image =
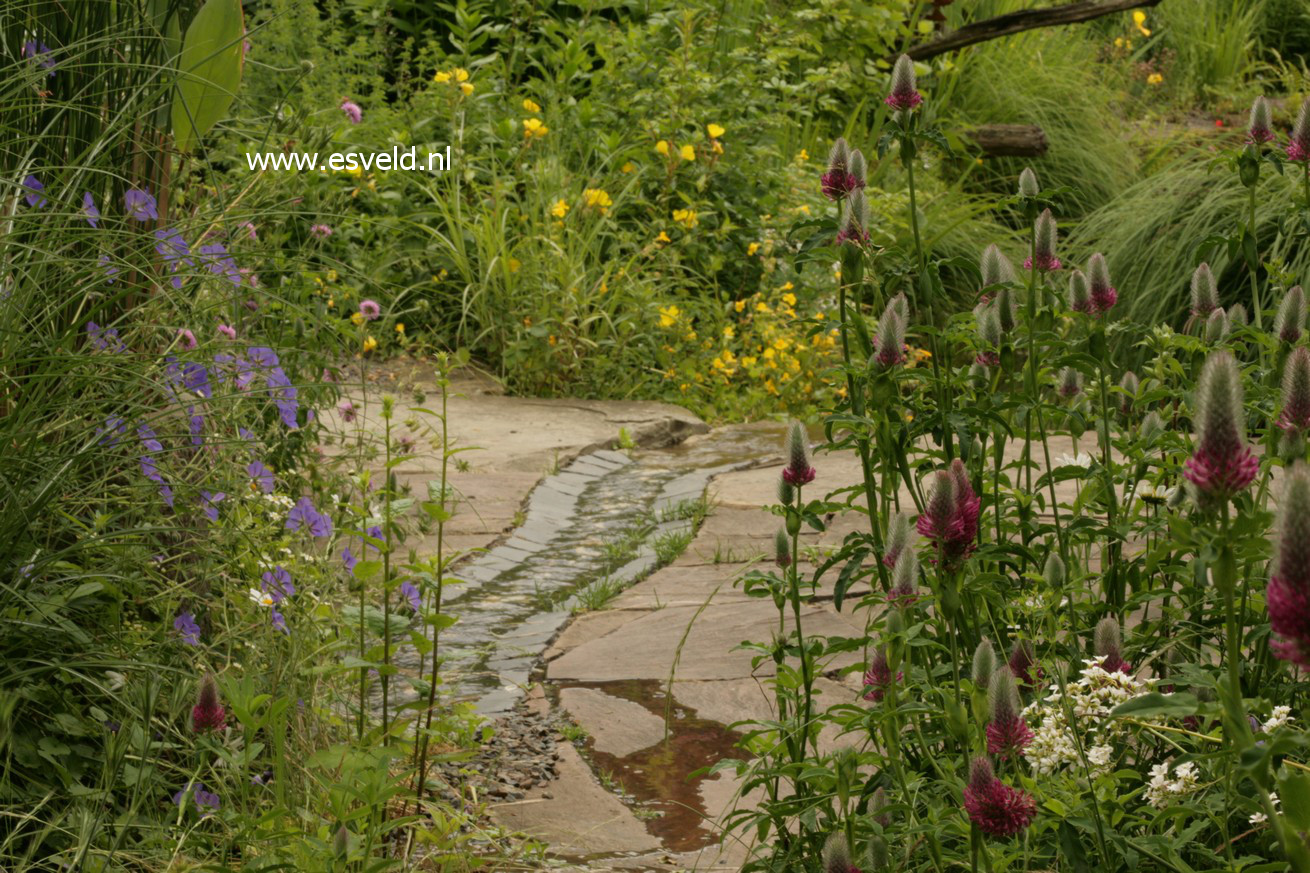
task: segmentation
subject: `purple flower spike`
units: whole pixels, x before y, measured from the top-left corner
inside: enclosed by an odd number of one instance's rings
[[[1310,468],[1298,460],[1287,480],[1279,506],[1276,551],[1266,596],[1271,629],[1276,638],[1270,645],[1275,656],[1304,668],[1310,668]]]
[[[863,245],[869,241],[870,237],[868,230],[870,219],[870,208],[862,190],[857,189],[849,193],[844,206],[841,225],[835,241],[838,245],[849,242],[859,245]]]
[[[173,627],[181,636],[184,643],[193,646],[200,646],[200,629],[193,616],[190,612],[183,611],[178,614],[174,620]]]
[[[1288,161],[1302,163],[1310,162],[1310,98],[1307,98],[1301,105],[1296,118],[1286,150]]]
[[[1200,503],[1207,506],[1224,502],[1248,487],[1258,473],[1259,461],[1245,442],[1245,424],[1242,404],[1243,396],[1240,373],[1233,357],[1225,350],[1211,355],[1203,368],[1196,394],[1196,445],[1194,453],[1186,462],[1183,474],[1195,487]]]
[[[1256,97],[1251,107],[1248,126],[1247,144],[1262,144],[1274,140],[1274,134],[1272,129],[1271,112],[1269,104],[1265,97],[1261,95]]]
[[[782,472],[782,479],[791,486],[800,486],[812,482],[816,476],[816,471],[810,463],[809,445],[803,426],[794,420],[788,430],[785,451],[787,463]]]
[[[878,332],[874,338],[875,360],[880,367],[889,368],[904,363],[907,358],[905,351],[905,323],[899,308],[894,301],[888,304],[878,324]]]
[[[1086,275],[1089,283],[1090,301],[1097,314],[1103,314],[1113,307],[1117,301],[1117,292],[1110,282],[1108,266],[1103,255],[1099,252],[1092,255],[1088,262]]]
[[[963,791],[965,809],[971,821],[985,834],[998,837],[1011,837],[1026,829],[1034,819],[1037,811],[1034,799],[1024,791],[1010,787],[995,776],[989,761],[980,756],[971,763],[969,780]]]
[[[1273,326],[1273,332],[1282,341],[1289,344],[1294,344],[1300,339],[1306,319],[1306,303],[1304,291],[1301,286],[1297,285],[1289,289],[1280,305]]]
[[[962,460],[956,458],[948,470],[935,472],[924,513],[918,518],[917,529],[920,534],[933,542],[941,559],[948,568],[957,566],[974,552],[979,522],[981,499],[975,494]]]
[[[892,687],[894,682],[899,681],[903,678],[903,673],[899,672],[893,677],[884,647],[879,646],[875,651],[863,679],[863,685],[867,689],[864,695],[865,700],[876,703],[881,702]]]
[[[1058,234],[1056,223],[1050,210],[1045,208],[1036,220],[1034,228],[1034,256],[1025,260],[1024,267],[1031,270],[1035,268],[1041,272],[1058,271],[1063,266],[1056,254],[1056,247]]]
[[[1202,318],[1207,317],[1220,306],[1216,280],[1208,263],[1202,262],[1193,273],[1190,283],[1191,299],[1191,311],[1193,315]]]
[[[1310,351],[1303,347],[1296,347],[1288,358],[1285,366],[1282,383],[1282,410],[1277,422],[1278,427],[1287,435],[1295,434],[1304,435],[1310,430]]]
[[[217,683],[212,673],[207,673],[201,678],[196,703],[192,710],[192,722],[193,730],[198,733],[220,730],[226,726],[226,712],[220,701]]]
[[[124,195],[124,203],[125,211],[129,217],[142,222],[149,220],[158,220],[157,201],[148,191],[133,188],[126,191]]]
[[[988,753],[1005,759],[1020,756],[1035,736],[1023,718],[1021,712],[1021,703],[1015,678],[1008,667],[1004,666],[994,671],[990,679],[988,696],[991,704],[990,721],[986,728]]]
[[[897,60],[892,72],[890,93],[884,100],[885,104],[894,109],[901,111],[911,110],[922,104],[923,100],[922,96],[917,90],[914,62],[906,55],[902,55]]]

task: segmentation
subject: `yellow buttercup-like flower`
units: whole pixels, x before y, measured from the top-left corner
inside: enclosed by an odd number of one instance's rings
[[[707,132],[711,138],[723,137],[725,130],[722,126],[714,123],[707,124]]]
[[[680,157],[685,161],[694,161],[696,157],[695,148],[687,143],[680,148]]]
[[[788,280],[783,286],[779,289],[784,292],[790,291],[794,288],[794,284]]]
[[[676,222],[682,224],[689,229],[696,227],[698,223],[698,217],[695,210],[687,209],[678,209],[672,211],[672,219]]]
[[[350,318],[351,322],[357,326],[363,325],[366,319],[364,315],[359,312],[354,312]]]
[[[509,272],[516,273],[521,267],[521,262],[515,258],[510,258],[508,261]]]
[[[756,242],[750,242],[747,249],[748,256],[754,256],[760,247],[760,243]]]
[[[659,308],[659,326],[663,328],[673,327],[678,321],[682,311],[675,305]]]
[[[367,353],[374,351],[377,347],[377,340],[370,335],[366,337],[363,343],[363,351]]]
[[[789,292],[784,294],[782,297],[782,301],[789,307],[794,307],[797,302],[797,296]]]
[[[405,327],[404,323],[398,322],[395,326],[395,332],[400,335],[403,335],[405,332]]]
[[[452,73],[444,71],[438,71],[434,77],[434,82],[443,84],[452,80]]]
[[[1162,83],[1164,79],[1161,73],[1150,73],[1146,80],[1149,85],[1158,85]]]
[[[459,86],[464,96],[469,96],[475,91],[475,87],[472,83],[464,82]]]
[[[535,137],[540,138],[546,136],[548,132],[548,127],[538,118],[529,118],[524,120],[523,125],[523,130],[525,138],[531,138]]]
[[[529,98],[524,98],[522,105],[524,110],[530,113],[541,113],[541,108],[539,105]]]
[[[1148,37],[1151,35],[1152,31],[1144,26],[1147,17],[1145,12],[1141,10],[1135,10],[1132,14],[1133,23],[1139,32]]]
[[[571,207],[564,199],[558,199],[551,207],[550,212],[554,217],[562,219],[566,217]]]
[[[655,151],[661,155],[667,157],[670,152],[670,144],[665,140],[660,140],[654,145]]]
[[[740,313],[744,311],[746,304],[746,300],[737,300],[734,304],[734,308],[736,312]]]
[[[621,173],[628,174],[634,172],[636,168],[634,163],[630,161],[625,162],[621,168]]]
[[[608,208],[612,205],[612,201],[607,192],[602,189],[593,189],[589,188],[584,191],[584,202],[587,207],[598,209],[602,215],[607,214]]]
[[[801,149],[797,154],[795,160],[799,163],[803,163],[808,161],[809,159],[808,151],[805,149]]]
[[[462,83],[468,81],[470,77],[468,71],[462,68],[456,68],[452,71],[454,76],[455,81]]]
[[[671,242],[671,239],[665,231],[661,230],[655,239],[657,243],[663,244]]]

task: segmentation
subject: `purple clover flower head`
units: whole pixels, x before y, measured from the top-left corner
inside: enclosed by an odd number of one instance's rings
[[[313,536],[319,538],[329,536],[333,530],[330,518],[318,512],[308,497],[301,497],[290,512],[285,527],[289,530],[299,530],[303,528]]]
[[[1212,353],[1203,368],[1196,393],[1196,444],[1193,456],[1186,461],[1183,475],[1196,489],[1199,503],[1207,507],[1225,501],[1248,487],[1258,472],[1259,461],[1246,443],[1241,378],[1236,361],[1226,350]]]
[[[84,192],[83,199],[83,211],[87,221],[92,228],[98,228],[98,224],[101,214],[95,203],[93,196],[90,192]]]
[[[1057,390],[1058,395],[1067,400],[1077,396],[1082,392],[1082,375],[1078,370],[1072,367],[1066,366],[1061,370]]]
[[[1300,107],[1293,126],[1289,142],[1286,148],[1286,154],[1289,161],[1301,163],[1310,162],[1310,98],[1307,98]]]
[[[220,700],[217,682],[213,674],[206,672],[201,678],[197,695],[197,701],[192,710],[192,728],[197,733],[220,730],[226,726],[226,712]]]
[[[401,584],[400,589],[401,594],[406,600],[414,613],[418,614],[421,610],[421,597],[417,587],[407,580]]]
[[[359,313],[367,320],[376,320],[381,315],[381,307],[376,301],[369,299],[364,299],[359,305]]]
[[[888,523],[885,544],[885,550],[882,560],[886,567],[895,567],[901,553],[913,545],[914,531],[911,523],[913,519],[907,514],[897,512]]]
[[[1292,351],[1285,364],[1282,382],[1282,410],[1277,421],[1278,427],[1286,434],[1305,435],[1310,429],[1310,351],[1303,347],[1297,347]]]
[[[1107,672],[1118,672],[1131,675],[1132,667],[1122,656],[1121,630],[1117,619],[1113,617],[1106,617],[1097,624],[1094,631],[1094,651],[1101,660],[1101,668]]]
[[[956,567],[973,552],[978,531],[981,500],[975,493],[962,461],[955,459],[949,469],[937,471],[933,477],[924,511],[919,517],[916,527],[921,535],[933,542],[940,560],[949,568]]]
[[[218,324],[217,329],[219,334],[229,340],[235,340],[237,337],[236,330],[231,326],[224,324]]]
[[[922,104],[923,100],[922,95],[918,92],[917,87],[914,63],[907,55],[901,55],[897,60],[892,70],[890,92],[884,101],[887,106],[899,111],[911,110]]]
[[[1281,303],[1273,325],[1273,332],[1282,341],[1289,344],[1294,344],[1300,339],[1306,319],[1306,303],[1304,291],[1301,286],[1297,285],[1288,290]]]
[[[972,823],[986,835],[1000,837],[1011,837],[1026,829],[1032,822],[1037,812],[1035,800],[1024,791],[1010,787],[996,777],[989,761],[984,757],[978,757],[971,762],[969,780],[964,789],[963,796],[965,809]]]
[[[24,178],[22,186],[26,191],[24,198],[26,202],[30,207],[39,208],[46,206],[49,202],[44,195],[45,185],[34,175],[30,174]]]
[[[1108,267],[1105,257],[1099,252],[1092,255],[1087,264],[1087,275],[1089,286],[1091,303],[1097,314],[1103,314],[1113,307],[1117,301],[1117,290],[1111,285]]]
[[[191,330],[184,328],[177,329],[177,336],[180,346],[186,350],[193,350],[198,347],[198,343],[194,334]]]
[[[1202,262],[1195,270],[1190,280],[1191,302],[1191,311],[1194,316],[1201,317],[1206,317],[1220,306],[1216,280],[1208,263]]]
[[[870,219],[870,210],[869,205],[862,190],[857,189],[850,192],[845,201],[841,225],[835,241],[839,245],[849,242],[862,246],[868,242],[870,238],[868,230]]]
[[[224,492],[211,492],[203,489],[200,493],[202,510],[210,522],[216,522],[219,516],[217,504],[227,497]]]
[[[788,428],[784,452],[787,462],[782,472],[782,480],[793,487],[798,487],[812,482],[816,476],[816,471],[811,464],[808,440],[804,428],[799,421],[793,421]]]
[[[1247,143],[1257,145],[1269,142],[1274,139],[1274,133],[1272,129],[1271,110],[1268,102],[1264,96],[1260,95],[1255,98],[1250,111]]]
[[[1310,668],[1310,468],[1298,459],[1286,482],[1279,504],[1276,549],[1266,597],[1271,629],[1276,638],[1269,645],[1277,657],[1304,668]]]
[[[353,403],[349,400],[345,400],[339,405],[338,410],[344,422],[349,423],[355,421],[357,413]]]
[[[157,201],[148,191],[133,188],[127,190],[124,194],[124,205],[125,211],[130,218],[143,222],[150,220],[158,220]]]
[[[986,730],[988,753],[1004,759],[1020,757],[1025,747],[1032,742],[1035,736],[1021,715],[1021,701],[1014,675],[1007,666],[1002,666],[991,674],[988,697],[990,704],[990,720]]]
[[[845,138],[838,138],[830,150],[827,167],[821,178],[821,190],[825,197],[831,200],[840,200],[856,187],[848,182],[850,159],[850,150]]]
[[[332,228],[328,225],[319,223],[311,226],[310,231],[311,235],[318,239],[325,239],[329,237],[333,234]]]
[[[894,683],[903,679],[903,673],[899,672],[893,678],[886,652],[884,647],[879,646],[875,650],[863,678],[863,685],[867,690],[863,696],[865,700],[876,703],[881,702]]]
[[[180,634],[184,643],[193,646],[200,646],[200,629],[192,613],[183,610],[175,618],[173,625],[174,629]]]
[[[277,565],[273,570],[264,572],[262,576],[262,590],[271,596],[275,604],[279,603],[286,597],[296,594],[296,589],[289,573],[283,566]]]
[[[274,492],[275,486],[275,480],[274,473],[260,460],[256,459],[246,466],[246,474],[253,480],[251,484],[252,489],[256,487],[264,494],[270,494]]]
[[[987,288],[999,284],[1016,282],[1016,275],[1013,265],[997,245],[991,244],[983,251],[980,262],[980,267],[982,287]]]
[[[885,369],[904,363],[907,358],[905,351],[905,322],[900,307],[893,301],[888,304],[878,324],[878,332],[874,338],[875,360],[879,366]]]
[[[339,107],[352,124],[358,125],[362,119],[362,110],[357,104],[348,99],[343,99]]]
[[[1090,286],[1086,276],[1081,270],[1073,269],[1070,273],[1068,302],[1071,310],[1088,314],[1093,314],[1095,310],[1091,298]]]
[[[1036,220],[1034,227],[1034,256],[1025,260],[1024,267],[1030,270],[1035,268],[1041,272],[1058,271],[1062,265],[1056,254],[1056,249],[1058,234],[1057,225],[1049,208],[1043,210]]]

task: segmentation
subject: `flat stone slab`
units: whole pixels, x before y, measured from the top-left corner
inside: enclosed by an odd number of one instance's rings
[[[569,687],[560,692],[560,704],[589,735],[596,751],[622,758],[662,741],[665,735],[665,726],[662,720],[640,704],[610,695],[598,689]]]

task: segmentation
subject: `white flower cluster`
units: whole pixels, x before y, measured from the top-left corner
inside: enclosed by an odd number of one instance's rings
[[[1291,716],[1291,706],[1276,706],[1273,709],[1269,718],[1261,726],[1262,732],[1271,733],[1282,727],[1287,725],[1295,719]]]
[[[1030,724],[1036,723],[1033,739],[1024,754],[1036,774],[1051,774],[1064,766],[1079,763],[1078,747],[1073,730],[1077,728],[1086,732],[1082,745],[1088,749],[1088,762],[1097,769],[1108,769],[1113,755],[1113,743],[1125,729],[1107,718],[1114,707],[1148,691],[1144,682],[1120,672],[1107,672],[1101,666],[1101,658],[1087,660],[1078,682],[1066,686],[1067,700],[1056,686],[1045,699],[1030,704],[1023,713]],[[1074,713],[1075,724],[1071,726],[1066,717],[1068,709]]]
[[[1199,776],[1194,763],[1188,762],[1174,766],[1172,778],[1170,774],[1170,764],[1166,762],[1152,767],[1145,795],[1147,802],[1154,808],[1164,808],[1176,800],[1194,794],[1200,786]]]
[[[1252,814],[1249,818],[1249,822],[1253,825],[1257,825],[1266,822],[1268,818],[1267,814],[1263,811]],[[1279,805],[1279,800],[1278,795],[1274,792],[1270,792],[1269,798],[1276,809]],[[1280,707],[1277,709],[1283,709],[1286,707]]]

